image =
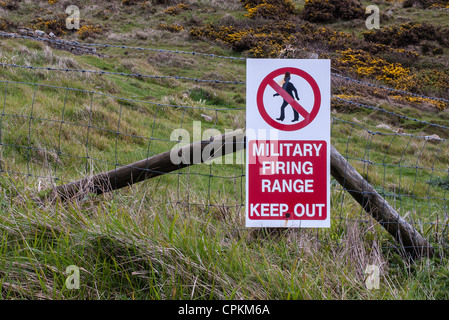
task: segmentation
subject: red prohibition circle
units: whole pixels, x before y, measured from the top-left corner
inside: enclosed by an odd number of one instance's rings
[[[318,85],[311,75],[300,69],[289,67],[284,67],[276,70],[268,74],[262,81],[259,87],[256,98],[257,100],[257,106],[260,114],[267,124],[277,129],[284,131],[295,131],[304,128],[314,120],[319,111],[321,103],[321,93]],[[263,100],[263,96],[267,86],[271,86],[277,92],[296,110],[302,115],[304,119],[298,123],[290,124],[283,124],[276,121],[269,116],[265,108]],[[313,90],[314,98],[314,104],[311,112],[309,113],[303,108],[274,81],[275,78],[286,73],[284,72],[290,72],[290,73],[301,77],[307,81]],[[279,88],[284,91],[284,95],[278,92]]]

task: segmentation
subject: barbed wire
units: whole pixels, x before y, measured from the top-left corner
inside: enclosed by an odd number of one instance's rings
[[[38,36],[34,37],[21,35],[11,34],[3,32],[0,32],[0,36],[8,37],[13,38],[18,38],[35,40],[44,41],[61,44],[75,45],[80,46],[100,47],[109,48],[118,48],[132,50],[150,51],[157,52],[161,52],[177,54],[182,54],[196,56],[202,56],[214,58],[226,59],[244,61],[248,58],[240,57],[226,56],[193,51],[171,50],[154,48],[138,47],[123,45],[100,44],[96,43],[89,43],[73,41],[67,41],[63,40],[40,37]]]
[[[129,73],[115,72],[78,69],[57,68],[49,67],[41,67],[18,65],[16,64],[0,63],[0,66],[5,66],[19,68],[39,70],[53,71],[74,72],[87,73],[115,75],[147,78],[160,79],[172,79],[189,80],[197,82],[222,83],[229,84],[246,84],[246,82],[236,81],[225,81],[216,79],[212,80],[192,78],[187,77],[173,76],[166,76],[146,75],[135,73]],[[441,125],[436,124],[398,114],[394,112],[383,109],[378,107],[370,106],[364,104],[341,98],[336,95],[332,95],[332,98],[361,107],[379,111],[386,113],[405,119],[410,120],[428,125],[435,126],[447,129],[448,127]],[[445,99],[436,99],[441,101],[445,101]],[[347,78],[356,81],[354,79]]]
[[[97,70],[76,69],[45,67],[27,66],[14,64],[4,63],[0,63],[0,66],[7,67],[20,68],[34,70],[58,71],[67,72],[72,72],[87,73],[103,75],[112,75],[127,76],[141,78],[162,79],[166,79],[187,80],[197,82],[217,83],[232,84],[245,84],[245,82],[237,81],[227,81],[215,79],[214,80],[208,79],[202,79],[186,77],[178,76],[168,76],[148,75],[136,73],[110,72],[111,71]]]
[[[378,111],[389,114],[390,115],[404,119],[409,120],[427,125],[444,129],[449,129],[449,127],[443,125],[432,123],[403,115],[390,111],[377,107],[371,106],[357,102],[350,100],[344,99],[335,95],[332,95],[332,98],[360,107],[364,108]]]
[[[0,80],[0,83],[23,84],[35,86],[39,86],[51,88],[77,91],[92,94],[101,95],[125,101],[150,104],[161,106],[181,108],[201,109],[208,110],[218,111],[235,110],[243,110],[246,109],[241,107],[231,108],[210,108],[194,106],[180,105],[163,104],[149,101],[119,97],[113,95],[87,90],[75,88],[66,87],[62,87],[50,85],[27,82],[16,81]],[[339,97],[333,94],[331,97],[340,101],[350,104],[355,105],[362,108],[378,111],[389,114],[393,116],[427,125],[441,128],[445,129],[449,129],[449,127],[443,125],[437,124],[414,118],[403,115],[377,107],[368,105]],[[20,117],[28,117],[24,116],[20,115]]]
[[[114,95],[101,92],[94,91],[76,88],[69,87],[65,87],[43,84],[22,81],[18,81],[0,80],[0,83],[11,84],[19,84],[35,86],[57,89],[62,89],[71,91],[75,91],[85,93],[98,95],[116,99],[123,101],[134,102],[139,103],[150,104],[162,107],[185,108],[192,109],[196,109],[214,111],[220,111],[241,110],[245,110],[245,108],[241,107],[217,108],[202,106],[179,105],[167,104],[159,103],[145,100],[141,100],[114,96]]]
[[[123,161],[129,158],[119,159],[119,147],[118,140],[120,136],[148,139],[146,155],[150,156],[150,148],[152,141],[181,142],[176,139],[166,139],[155,136],[154,126],[161,118],[162,114],[158,113],[158,109],[163,106],[170,107],[179,112],[180,128],[188,120],[187,115],[193,118],[200,115],[186,114],[186,109],[205,109],[214,111],[216,115],[211,127],[216,128],[219,112],[242,110],[246,108],[209,108],[163,104],[124,98],[87,90],[25,82],[0,81],[5,84],[3,109],[0,122],[0,147],[25,150],[27,154],[26,170],[11,162],[11,168],[3,167],[2,163],[4,159],[0,159],[0,172],[61,182],[68,181],[58,173],[56,160],[52,173],[48,175],[40,174],[38,170],[30,168],[34,157],[31,151],[72,157],[85,162],[86,169],[85,176],[89,175],[88,161],[118,168],[124,166],[135,168]],[[337,125],[346,125],[351,128],[347,135],[345,158],[363,166],[362,174],[368,178],[371,175],[381,177],[376,180],[383,182],[376,186],[384,197],[399,202],[398,208],[404,211],[408,210],[412,212],[407,218],[414,225],[447,226],[448,217],[446,205],[447,198],[446,193],[435,195],[431,193],[430,182],[427,191],[416,189],[418,175],[430,171],[430,180],[438,174],[441,176],[449,174],[446,168],[437,168],[435,164],[438,158],[441,162],[442,146],[449,141],[445,139],[433,139],[442,143],[438,150],[430,150],[433,161],[432,165],[420,165],[419,162],[424,154],[424,148],[428,141],[426,137],[401,133],[384,133],[372,130],[357,123],[332,117],[332,130],[337,130]],[[214,164],[208,164],[195,172],[189,169],[168,173],[178,177],[176,203],[183,203],[187,205],[196,205],[192,196],[196,192],[192,178],[200,178],[204,186],[206,203],[198,204],[207,207],[221,207],[212,200],[213,180],[218,179],[241,185],[235,187],[235,204],[228,204],[227,207],[241,207],[244,203],[244,165],[240,165],[232,174],[226,175],[213,172]],[[120,130],[124,107],[123,100],[151,104],[157,106],[153,121],[153,126],[147,135],[131,134]],[[67,90],[60,119],[47,119],[33,113],[35,92],[41,87]],[[117,113],[118,121],[116,129],[112,130],[95,123],[92,116],[92,102],[95,95],[107,96],[120,100],[117,110],[111,111]],[[12,84],[33,86],[34,90],[32,102],[29,106],[29,115],[6,112],[7,86]],[[87,124],[70,121],[64,117],[66,110],[67,92],[72,90],[91,94]],[[61,124],[55,134],[59,131],[57,147],[46,146],[40,147],[32,144],[32,121],[47,121]],[[61,150],[61,126],[63,125],[87,128],[87,136],[84,143],[84,154],[75,154]],[[89,144],[92,139],[88,132],[95,129],[114,135],[115,140],[113,156],[108,160],[103,153],[100,157],[90,153]],[[27,139],[20,140],[21,143],[9,143],[4,140],[5,125],[10,118],[19,118],[24,120],[28,127]],[[413,118],[380,108],[341,98],[335,95],[331,98],[363,108],[379,111],[393,116],[446,130],[449,127]],[[387,155],[390,156],[390,147],[394,139],[399,139],[407,137],[409,142],[402,144],[403,150],[392,162],[386,162]],[[397,190],[387,185],[385,169],[392,166],[400,171],[396,179],[400,182]],[[380,137],[391,140],[386,148],[378,150],[377,161],[370,153],[374,137]],[[333,219],[348,220],[342,204],[349,202],[343,195],[341,199],[341,212],[332,216]],[[114,73],[102,71],[68,69],[72,71],[122,75],[130,76],[139,74]],[[18,67],[56,71],[68,71],[65,69],[13,65]],[[365,147],[350,145],[350,139],[366,139]],[[333,196],[338,197],[338,191],[350,191],[345,186],[333,185]],[[414,180],[404,180],[404,170],[413,170]],[[413,147],[417,148],[417,152],[410,155],[412,163],[406,163],[405,156]],[[426,143],[420,148],[413,145],[412,141],[424,139]],[[436,213],[430,212],[434,201],[438,203],[440,211]],[[353,217],[355,221],[367,221],[366,216],[361,214],[359,218]],[[136,168],[144,171],[166,174],[157,170]],[[410,184],[409,189],[401,190],[401,184]],[[335,142],[341,149],[346,145],[341,142]],[[174,120],[170,118],[171,124],[176,125]],[[420,184],[429,183],[423,180]],[[379,161],[383,154],[383,161]]]
[[[117,45],[93,43],[86,43],[74,41],[69,41],[39,37],[40,36],[35,37],[11,34],[3,32],[0,32],[0,36],[15,38],[19,38],[43,41],[64,44],[82,46],[113,48],[117,48],[133,50],[138,50],[160,52],[164,52],[176,54],[184,54],[196,56],[204,56],[213,58],[217,58],[241,61],[245,61],[249,58],[243,57],[238,57],[218,55],[192,51],[172,50],[152,48],[137,47],[122,45]],[[332,72],[330,75],[336,77],[362,85],[368,86],[389,91],[431,100],[445,102],[449,103],[449,99],[428,96],[408,91],[375,84],[345,76]],[[180,77],[180,79],[202,82],[229,83],[236,84],[246,84],[242,81],[231,81],[209,80],[199,79],[184,77]],[[135,74],[128,74],[131,76],[143,76],[145,75]],[[157,76],[145,76],[146,77],[159,77]],[[79,72],[90,72],[88,70]],[[117,73],[115,74],[125,75],[121,73]],[[64,72],[68,70],[60,70]],[[72,71],[78,71],[77,69]],[[112,74],[108,72],[107,74]]]
[[[411,92],[403,90],[396,89],[384,86],[378,85],[363,81],[355,79],[349,77],[334,73],[331,73],[332,76],[338,77],[346,80],[349,81],[363,85],[381,89],[404,94],[418,97],[437,101],[447,102],[449,103],[448,99],[427,96]]]
[[[193,106],[181,105],[164,104],[148,101],[119,97],[109,94],[76,88],[64,87],[42,84],[28,82],[14,81],[0,80],[0,83],[22,84],[34,86],[38,86],[57,89],[61,89],[81,92],[105,96],[120,100],[140,103],[151,104],[159,106],[182,108],[200,109],[207,110],[217,111],[236,110],[242,110],[246,109],[241,107],[231,108],[210,108]],[[441,128],[445,129],[449,129],[449,127],[442,125],[433,123],[399,114],[394,112],[390,111],[377,107],[364,104],[350,100],[344,99],[335,95],[332,95],[332,98],[336,99],[349,104],[355,105],[362,108],[369,109],[386,113],[390,115],[404,119],[409,120],[427,125]],[[19,117],[28,118],[28,116],[20,115],[15,115]],[[39,119],[38,117],[34,117],[34,119]],[[45,119],[45,120],[52,121],[52,120]],[[73,123],[73,125],[79,125],[74,123]],[[112,132],[112,130],[107,130]]]

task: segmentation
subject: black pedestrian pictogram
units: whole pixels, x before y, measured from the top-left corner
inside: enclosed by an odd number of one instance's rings
[[[284,131],[295,131],[304,128],[314,120],[319,111],[321,103],[321,95],[320,90],[316,82],[312,76],[303,70],[291,67],[283,67],[275,70],[269,73],[261,82],[257,91],[256,98],[257,107],[261,116],[266,123],[272,127]],[[283,86],[277,83],[275,79],[280,76],[284,76],[284,78],[289,78],[292,74],[303,79],[309,84],[313,92],[314,102],[310,112],[299,103],[293,96],[294,94],[299,101],[299,97],[296,89],[289,79],[284,82]],[[272,117],[267,111],[268,104],[267,106],[264,100],[264,93],[269,88],[273,89],[275,92],[274,96],[280,95],[284,100],[281,106],[281,116],[277,118]],[[278,119],[285,119],[285,109],[288,104],[294,109],[294,123],[286,124]]]
[[[290,82],[291,77],[290,72],[285,72],[284,78],[284,82],[282,85],[282,89],[286,91],[291,98],[296,98],[296,100],[300,100],[298,96],[298,93],[296,88],[293,83]],[[290,103],[284,99],[280,109],[280,117],[275,119],[277,120],[282,121],[285,119],[285,109]],[[292,122],[295,122],[299,120],[299,114],[297,110],[292,106],[293,111],[294,115],[294,120],[293,118]],[[281,95],[278,92],[274,94],[273,93],[273,97]],[[294,92],[294,97],[293,95]]]

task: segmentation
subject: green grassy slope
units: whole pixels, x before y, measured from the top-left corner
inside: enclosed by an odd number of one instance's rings
[[[332,143],[391,204],[437,246],[442,248],[434,258],[405,263],[395,249],[395,242],[376,224],[332,181],[332,227],[328,230],[252,230],[244,228],[244,172],[241,164],[202,164],[101,196],[88,196],[74,203],[37,203],[32,200],[37,193],[51,186],[130,163],[168,150],[176,144],[170,136],[173,130],[182,127],[194,138],[193,125],[200,120],[202,129],[236,129],[245,127],[245,86],[241,84],[207,83],[170,78],[161,80],[131,76],[26,69],[0,67],[1,126],[2,132],[0,191],[0,285],[2,298],[69,299],[420,299],[447,298],[446,230],[435,222],[446,222],[448,131],[441,128],[332,100]],[[267,57],[308,58],[312,52],[332,60],[333,71],[380,85],[447,98],[448,48],[446,43],[428,39],[405,47],[382,47],[364,40],[364,18],[326,22],[307,22],[301,15],[305,3],[294,0],[295,10],[277,20],[270,16],[251,18],[241,1],[184,1],[185,7],[171,1],[74,1],[81,9],[81,26],[96,26],[82,34],[64,29],[64,2],[21,2],[11,0],[1,7],[0,15],[5,23],[4,31],[13,32],[19,27],[33,27],[57,34],[63,39],[240,57],[263,55]],[[2,38],[0,44],[0,63],[64,69],[80,69],[162,76],[166,75],[225,81],[245,81],[245,61],[184,54],[115,48],[98,48],[104,57],[73,55],[31,40]],[[337,96],[436,124],[447,125],[449,117],[445,104],[333,79],[331,92]],[[430,22],[444,31],[448,27],[447,8],[403,8],[399,2],[377,1],[381,11],[381,27],[387,27],[408,22]],[[366,289],[364,270],[368,264],[377,264],[381,270],[380,289]],[[65,268],[74,264],[81,269],[80,290],[65,288]],[[435,133],[444,140],[430,140],[423,138]],[[203,32],[200,36],[192,36],[192,29]],[[350,48],[361,52],[341,54]],[[380,124],[388,125],[390,129],[376,128]]]

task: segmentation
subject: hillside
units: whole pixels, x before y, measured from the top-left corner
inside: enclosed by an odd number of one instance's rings
[[[2,299],[448,299],[447,222],[449,111],[449,3],[445,0],[366,1],[346,0],[229,0],[200,0],[30,1],[0,0],[0,145],[0,204],[2,211],[0,218],[0,282]],[[244,229],[245,169],[241,152],[213,163],[200,164],[99,196],[88,193],[73,202],[44,201],[53,187],[138,161],[169,150],[181,140],[191,142],[230,130],[245,128],[245,58],[332,59],[332,144],[436,249],[435,257],[416,260],[405,259],[394,240],[332,179],[332,221],[330,229]],[[380,8],[380,29],[367,30],[365,7],[374,4]],[[380,267],[380,289],[369,290],[365,285],[367,264]],[[66,268],[72,264],[80,268],[80,289],[66,288]],[[76,5],[80,10],[80,29],[66,29],[67,6]]]

